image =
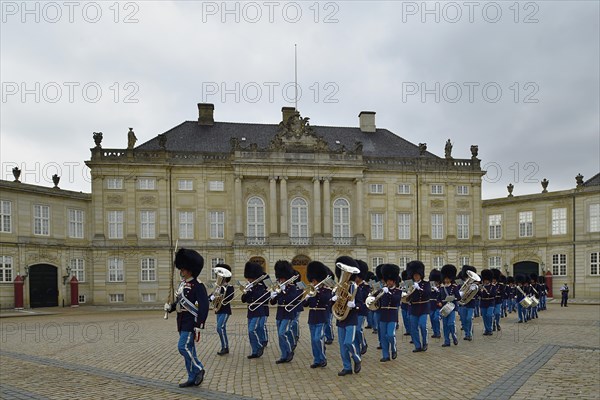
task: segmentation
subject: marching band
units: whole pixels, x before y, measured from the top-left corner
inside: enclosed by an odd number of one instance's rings
[[[180,336],[178,348],[184,359],[188,375],[181,387],[200,385],[206,371],[197,356],[194,342],[199,340],[200,329],[204,328],[210,302],[216,316],[216,329],[220,339],[221,348],[216,355],[223,356],[230,352],[227,330],[227,322],[231,314],[231,303],[241,295],[241,302],[247,305],[248,336],[252,353],[246,358],[252,359],[261,357],[268,342],[266,326],[269,304],[277,307],[276,318],[278,341],[281,355],[276,364],[292,362],[299,337],[298,319],[305,307],[308,311],[308,323],[313,360],[310,369],[327,367],[326,346],[334,341],[332,319],[336,320],[340,355],[343,367],[338,376],[360,373],[362,366],[362,356],[368,349],[364,331],[371,327],[378,337],[382,363],[396,359],[398,354],[396,331],[402,327],[405,335],[410,335],[414,353],[427,351],[431,338],[443,338],[442,347],[458,346],[456,315],[460,317],[464,340],[473,341],[473,320],[476,308],[480,307],[485,337],[501,330],[500,320],[515,312],[520,324],[538,318],[538,312],[546,309],[547,288],[544,278],[534,274],[505,277],[499,269],[483,269],[478,276],[476,267],[464,265],[459,273],[454,265],[446,264],[439,270],[433,269],[425,282],[425,265],[419,260],[410,261],[403,270],[396,264],[380,264],[371,272],[364,261],[342,256],[335,261],[335,272],[319,261],[311,261],[306,268],[307,286],[302,283],[299,274],[287,260],[279,260],[275,265],[275,284],[260,264],[246,262],[244,270],[245,284],[238,281],[239,293],[231,284],[232,274],[230,265],[220,263],[212,269],[217,279],[209,296],[204,285],[197,278],[203,267],[203,256],[192,250],[180,249],[175,256],[175,264],[182,278],[174,303],[165,303],[165,313],[177,311],[177,326]],[[428,334],[428,318],[433,332]]]

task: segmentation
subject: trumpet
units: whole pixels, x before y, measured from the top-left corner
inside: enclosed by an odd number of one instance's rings
[[[245,293],[255,285],[266,279],[268,276],[266,273],[252,282],[247,282],[246,284],[242,284],[239,280],[238,283],[238,287],[240,291],[237,295],[235,291],[229,295],[224,297],[221,303],[222,305],[226,305],[230,303],[234,300],[241,294]]]
[[[282,283],[276,282],[271,289],[266,292],[247,307],[250,312],[254,311],[265,304],[269,300],[272,293],[276,293],[278,294],[282,291],[282,287],[289,284],[293,283],[294,281],[298,279],[299,275],[295,275]]]
[[[331,277],[327,276],[326,278],[315,285],[310,284],[295,298],[289,304],[284,307],[285,311],[290,312],[299,306],[307,297],[311,297],[316,295],[317,291],[320,287],[324,285],[331,288],[335,286],[335,282]]]

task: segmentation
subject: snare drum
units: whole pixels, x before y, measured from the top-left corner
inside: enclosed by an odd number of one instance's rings
[[[442,307],[440,311],[441,316],[444,317],[448,316],[455,309],[455,305],[453,302],[449,302]]]

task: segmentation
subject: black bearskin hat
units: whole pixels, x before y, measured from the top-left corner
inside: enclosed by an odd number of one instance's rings
[[[365,261],[357,259],[356,261],[360,270],[360,272],[361,273],[357,274],[360,279],[366,280],[367,276],[367,274],[369,271],[367,263]]]
[[[244,277],[247,279],[256,279],[262,276],[264,273],[262,266],[260,264],[251,262],[247,262],[245,265],[244,273]]]
[[[292,267],[290,262],[286,260],[278,260],[274,266],[276,279],[283,279],[287,280],[294,276],[294,270]]]
[[[375,274],[378,281],[382,280],[383,279],[381,271],[383,264],[379,264],[375,269]]]
[[[381,268],[381,270],[382,276],[385,281],[392,280],[396,282],[399,278],[400,272],[400,268],[398,265],[392,264],[383,264]]]
[[[327,275],[333,279],[335,279],[335,273],[327,266],[325,266],[325,267],[327,271]]]
[[[335,263],[336,263],[335,273],[339,281],[341,274],[341,269],[337,267],[337,263],[341,263],[348,266],[358,268],[358,262],[357,264],[356,260],[351,257],[347,256],[341,256],[336,259]],[[354,274],[350,277],[350,281],[354,280],[355,275]]]
[[[447,264],[443,266],[441,270],[442,280],[446,278],[450,279],[451,281],[455,280],[457,272],[457,270],[455,266],[451,264]]]
[[[372,271],[368,271],[367,276],[366,281],[376,280],[376,276]]]
[[[507,282],[507,277],[505,275],[501,274],[498,280],[501,283],[506,284]]]
[[[508,276],[506,279],[506,280],[508,284],[512,284],[515,283],[515,278],[512,276]]]
[[[307,265],[306,276],[307,280],[310,282],[313,280],[320,282],[325,279],[328,275],[327,267],[319,261],[312,261]]]
[[[401,272],[401,279],[402,281],[406,281],[408,279],[407,275],[407,271],[406,269]]]
[[[482,281],[486,281],[486,280],[491,282],[493,278],[493,274],[491,270],[489,269],[483,269],[481,272],[481,277]]]
[[[522,274],[517,274],[515,277],[516,284],[517,283],[525,283],[526,279],[526,277]]]
[[[463,265],[462,269],[463,277],[467,276],[466,275],[466,271],[470,270],[471,271],[475,273],[477,273],[477,269],[475,267],[468,265]]]
[[[430,272],[429,277],[429,281],[432,281],[439,282],[442,280],[442,276],[440,270],[436,269],[432,269]]]
[[[199,253],[194,250],[182,248],[177,251],[175,258],[175,265],[177,269],[184,269],[189,270],[194,278],[197,278],[203,268],[204,264],[204,259]]]
[[[538,283],[543,284],[545,284],[545,277],[541,275],[538,278]]]
[[[417,260],[412,260],[414,261],[410,261],[407,265],[407,276],[409,279],[414,280],[413,276],[416,272],[417,273],[421,276],[422,280],[425,277],[424,272],[425,268],[423,263],[421,261]]]
[[[500,269],[494,268],[492,268],[491,271],[493,275],[493,279],[495,279],[498,283],[500,280],[500,276],[502,275]]]
[[[532,273],[531,275],[530,273],[529,279],[532,281],[537,282],[538,280],[538,275],[536,273]]]

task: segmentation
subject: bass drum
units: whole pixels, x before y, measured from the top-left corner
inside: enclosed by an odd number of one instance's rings
[[[455,309],[455,305],[453,302],[449,302],[442,307],[440,311],[441,316],[444,317],[448,316]]]

